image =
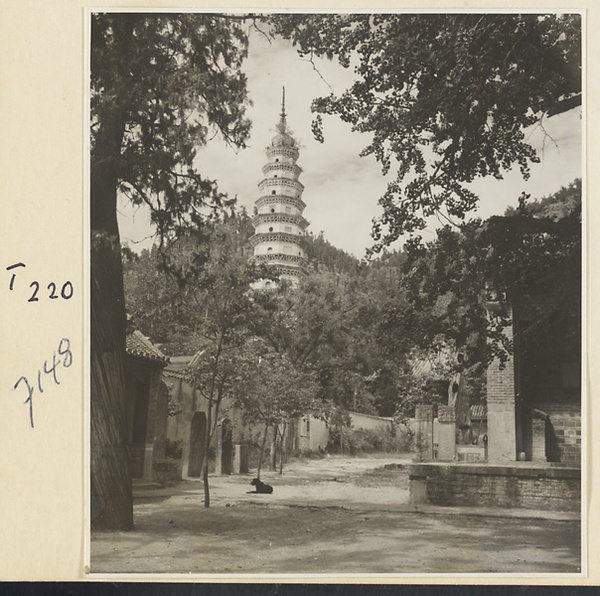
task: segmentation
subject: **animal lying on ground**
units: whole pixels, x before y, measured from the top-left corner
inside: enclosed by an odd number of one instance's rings
[[[250,484],[255,487],[256,491],[249,491],[253,493],[264,494],[269,494],[273,493],[273,487],[264,483],[260,480],[258,478],[254,478]]]

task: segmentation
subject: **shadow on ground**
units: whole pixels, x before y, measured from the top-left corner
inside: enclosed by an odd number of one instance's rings
[[[302,460],[291,463],[281,476],[275,473],[263,473],[263,480],[275,486],[273,495],[248,494],[253,475],[211,477],[211,508],[203,508],[203,488],[201,482],[189,480],[170,488],[152,488],[136,491],[134,506],[135,529],[130,532],[96,532],[91,537],[91,573],[138,573],[158,575],[167,573],[204,574],[397,574],[578,573],[580,569],[580,522],[575,515],[528,510],[470,509],[431,507],[416,512],[408,505],[408,479],[402,469],[384,469],[385,464],[398,463],[398,458],[380,459],[331,457],[320,460]]]

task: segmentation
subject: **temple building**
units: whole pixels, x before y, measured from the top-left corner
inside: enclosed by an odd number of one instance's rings
[[[285,108],[285,89],[283,89],[282,108],[276,134],[266,149],[268,160],[263,169],[264,178],[259,184],[259,197],[255,203],[254,217],[252,221],[255,231],[250,240],[254,252],[253,257],[256,262],[265,263],[274,268],[280,279],[289,281],[292,285],[297,286],[307,264],[304,240],[308,223],[302,214],[306,206],[302,199],[304,187],[298,179],[302,170],[296,163],[299,156],[298,144],[291,134],[287,126]],[[261,288],[268,287],[272,282],[263,279],[256,287]]]

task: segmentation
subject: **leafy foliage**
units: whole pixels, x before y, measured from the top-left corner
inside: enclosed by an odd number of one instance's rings
[[[182,234],[168,244],[166,252],[155,250],[129,262],[124,268],[129,308],[137,323],[146,333],[153,331],[179,350],[196,352],[187,374],[205,400],[207,419],[206,443],[204,453],[208,453],[211,440],[219,420],[220,409],[226,396],[232,398],[239,381],[236,371],[240,368],[250,335],[251,324],[255,309],[250,289],[251,285],[263,276],[264,271],[252,264],[244,250],[244,240],[240,238],[240,230],[244,225],[244,218],[230,217],[217,224],[205,225],[202,233],[207,240],[199,243],[197,234]],[[205,490],[205,505],[209,507],[208,460],[206,456],[202,465]]]
[[[403,300],[390,303],[384,312],[382,342],[390,350],[399,349],[399,343],[413,345],[412,353],[420,360],[446,354],[446,378],[459,369],[467,376],[467,390],[472,392],[471,401],[481,396],[484,367],[493,357],[505,361],[515,348],[502,331],[514,320],[522,349],[534,354],[540,352],[539,329],[546,329],[542,341],[549,341],[550,322],[562,321],[561,339],[576,354],[581,332],[580,309],[581,277],[580,180],[541,201],[522,205],[520,211],[511,211],[509,216],[486,221],[472,221],[456,231],[447,227],[438,231],[436,240],[426,245],[416,241],[410,244],[401,281]],[[486,303],[489,299],[512,303],[515,316],[501,309],[489,319],[486,313]],[[428,403],[424,396],[412,398],[420,384],[409,376],[405,394],[408,398],[404,405],[417,401]],[[462,363],[454,357],[459,353],[464,357]],[[435,379],[441,371],[432,370]],[[498,297],[490,297],[491,288]]]
[[[308,261],[318,270],[323,268],[328,271],[340,274],[357,274],[360,268],[360,264],[359,260],[342,250],[334,246],[325,239],[323,232],[315,236],[311,234],[306,236],[306,249]]]
[[[133,324],[156,341],[162,343],[164,351],[171,353],[193,354],[214,339],[219,329],[224,332],[239,325],[253,307],[248,289],[250,284],[268,273],[249,262],[246,248],[247,216],[242,212],[218,223],[206,224],[201,231],[191,231],[170,242],[162,250],[157,247],[124,260],[124,274],[127,309]]]
[[[330,436],[326,451],[330,453],[340,453],[343,445],[343,452],[352,455],[372,453],[405,453],[411,450],[414,437],[410,429],[403,427],[394,430],[390,428],[372,429],[359,429],[332,427],[330,431]]]
[[[516,338],[519,351],[524,363],[521,378],[522,387],[530,390],[541,381],[563,387],[562,371],[565,364],[580,370],[581,356],[581,326],[582,322],[581,297],[582,270],[581,221],[581,180],[577,180],[570,185],[561,189],[557,193],[534,202],[522,202],[520,209],[522,225],[536,226],[541,223],[544,227],[515,241],[514,236],[506,230],[506,220],[502,219],[496,224],[514,245],[516,253],[508,264],[517,273],[515,287],[512,294],[519,316]],[[579,378],[580,373],[574,372],[574,377]]]
[[[296,419],[311,412],[315,393],[314,380],[310,374],[296,369],[285,354],[275,352],[264,343],[257,339],[248,344],[245,358],[241,359],[236,367],[236,385],[234,393],[237,406],[243,407],[243,416],[249,422],[261,422],[271,426],[290,419]]]
[[[165,457],[169,459],[175,459],[179,460],[182,459],[183,449],[183,445],[182,441],[173,441],[167,438],[166,437],[165,452]]]
[[[232,146],[243,147],[251,124],[244,116],[247,103],[246,78],[239,68],[247,53],[247,38],[239,24],[212,14],[166,14],[114,13],[92,15],[91,71],[92,161],[112,161],[116,170],[119,190],[135,204],[148,204],[160,238],[173,237],[191,225],[201,226],[207,217],[233,204],[217,188],[216,182],[199,173],[194,162],[197,149],[205,144],[217,133]],[[106,153],[103,135],[114,135],[121,139],[118,155]]]
[[[311,271],[296,290],[282,286],[275,290],[256,294],[255,301],[262,313],[256,320],[261,322],[255,331],[277,352],[286,354],[297,369],[313,372],[318,384],[317,394],[323,407],[322,415],[327,416],[333,406],[339,406],[369,413],[375,413],[374,400],[365,379],[382,365],[371,317],[376,319],[377,304],[374,295],[380,288],[370,276],[338,274],[324,270]]]
[[[406,14],[274,15],[271,20],[277,33],[292,40],[301,55],[336,57],[342,66],[354,69],[357,79],[342,95],[316,98],[312,108],[318,115],[313,127],[317,140],[323,139],[321,114],[336,114],[356,130],[372,134],[372,140],[362,154],[376,156],[385,174],[395,165],[397,174],[380,200],[384,214],[375,222],[373,230],[376,251],[405,234],[424,229],[428,218],[435,214],[458,221],[477,206],[479,199],[468,186],[477,177],[492,176],[498,179],[515,164],[527,179],[530,165],[539,160],[524,131],[545,118],[581,104],[581,18],[575,14]]]
[[[283,464],[285,436],[288,426],[302,417],[313,413],[315,406],[316,387],[313,376],[309,372],[296,369],[285,353],[277,353],[263,341],[256,338],[246,344],[244,354],[235,364],[235,383],[230,392],[235,404],[241,411],[244,422],[249,425],[258,424],[262,426],[262,436],[257,475],[259,479],[263,459],[265,443],[271,429],[273,437],[273,451],[272,464],[274,468],[277,450],[280,456],[280,473],[283,468]]]

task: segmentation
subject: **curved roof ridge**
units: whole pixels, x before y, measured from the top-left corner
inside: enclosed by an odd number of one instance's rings
[[[133,356],[160,363],[165,365],[169,363],[169,358],[163,352],[138,330],[135,330],[126,336],[126,353]]]

